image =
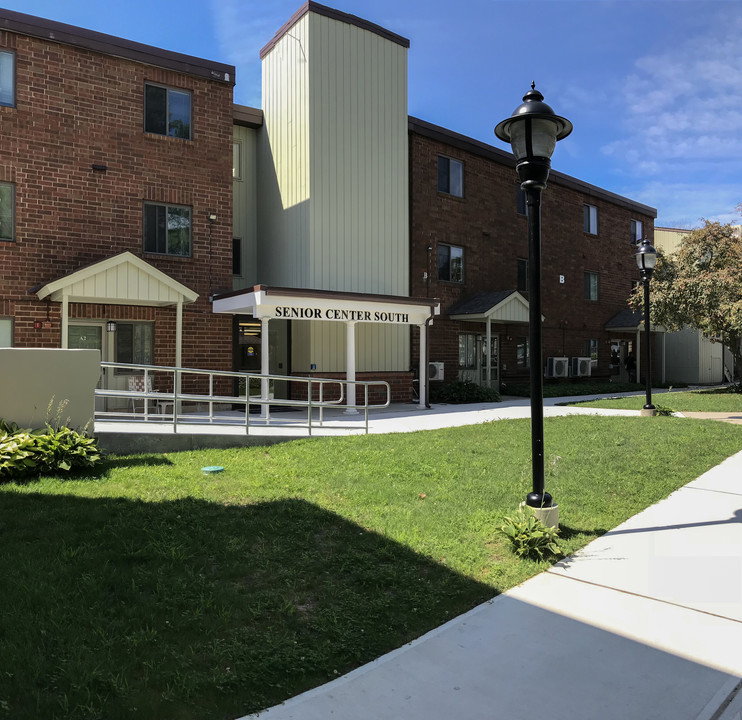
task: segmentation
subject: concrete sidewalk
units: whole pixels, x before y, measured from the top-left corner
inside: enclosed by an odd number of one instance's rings
[[[544,573],[397,650],[345,676],[258,714],[261,720],[452,720],[530,720],[541,717],[557,720],[742,720],[742,451],[657,504],[634,517]]]

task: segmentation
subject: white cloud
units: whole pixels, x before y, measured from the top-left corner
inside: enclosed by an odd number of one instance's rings
[[[602,152],[618,160],[626,174],[664,176],[673,180],[688,179],[691,164],[695,172],[706,170],[707,175],[702,182],[710,182],[716,175],[731,176],[732,165],[738,169],[742,158],[742,42],[742,14],[728,15],[729,4],[722,4],[723,9],[709,28],[694,37],[687,37],[665,51],[642,57],[635,61],[633,73],[624,80],[618,110],[623,116],[625,136],[604,146]]]

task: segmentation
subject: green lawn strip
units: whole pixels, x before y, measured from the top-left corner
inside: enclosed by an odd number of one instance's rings
[[[5,582],[0,617],[0,715],[16,718],[231,718],[265,708],[371,660],[543,570],[548,564],[517,559],[496,529],[530,490],[530,431],[526,420],[408,434],[315,439],[264,447],[110,459],[98,476],[67,481],[50,478],[26,484],[0,486],[0,571]],[[559,503],[563,547],[570,553],[742,448],[741,430],[733,425],[674,419],[572,417],[546,420],[547,488]],[[224,465],[224,473],[206,476],[200,470],[207,465]]]
[[[669,409],[675,412],[728,412],[733,413],[742,412],[742,393],[727,392],[723,389],[710,389],[707,390],[660,393],[653,393],[652,400],[654,405]],[[631,409],[640,410],[646,402],[645,394],[635,396],[616,398],[606,398],[592,401],[569,403],[586,407],[594,407],[618,409]]]

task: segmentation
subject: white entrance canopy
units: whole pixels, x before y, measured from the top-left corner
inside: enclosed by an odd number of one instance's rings
[[[130,252],[124,252],[88,266],[44,285],[36,291],[38,298],[62,303],[62,348],[68,347],[69,302],[163,307],[175,305],[177,310],[176,337],[176,365],[182,366],[182,308],[184,304],[193,302],[199,297],[196,293]]]
[[[360,323],[399,324],[417,325],[420,329],[420,407],[424,409],[427,380],[427,362],[426,351],[427,325],[440,311],[440,304],[436,299],[331,291],[287,288],[256,285],[250,290],[237,291],[216,297],[213,302],[214,313],[249,314],[263,323],[263,336],[267,337],[268,322],[273,319],[290,320],[329,321],[346,323],[346,378],[349,382],[348,389],[348,405],[355,405],[355,370],[356,366],[355,347],[355,324]],[[261,345],[261,374],[269,375],[269,342]]]

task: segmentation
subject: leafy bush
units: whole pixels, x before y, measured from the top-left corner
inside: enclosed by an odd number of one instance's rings
[[[672,416],[675,411],[671,408],[660,404],[654,403],[656,414],[662,416]]]
[[[16,424],[0,419],[0,480],[7,480],[35,475],[47,474],[60,471],[69,472],[76,469],[95,466],[101,458],[97,440],[64,426],[56,429],[49,425],[44,428],[35,430],[22,429]]]
[[[542,560],[549,556],[559,556],[563,554],[558,542],[558,528],[551,528],[545,525],[531,513],[521,509],[514,515],[505,517],[500,530],[510,541],[516,556]]]
[[[432,402],[462,403],[485,402],[499,402],[501,398],[498,392],[490,388],[481,386],[471,382],[460,382],[438,385],[433,383],[430,388],[430,397]]]

